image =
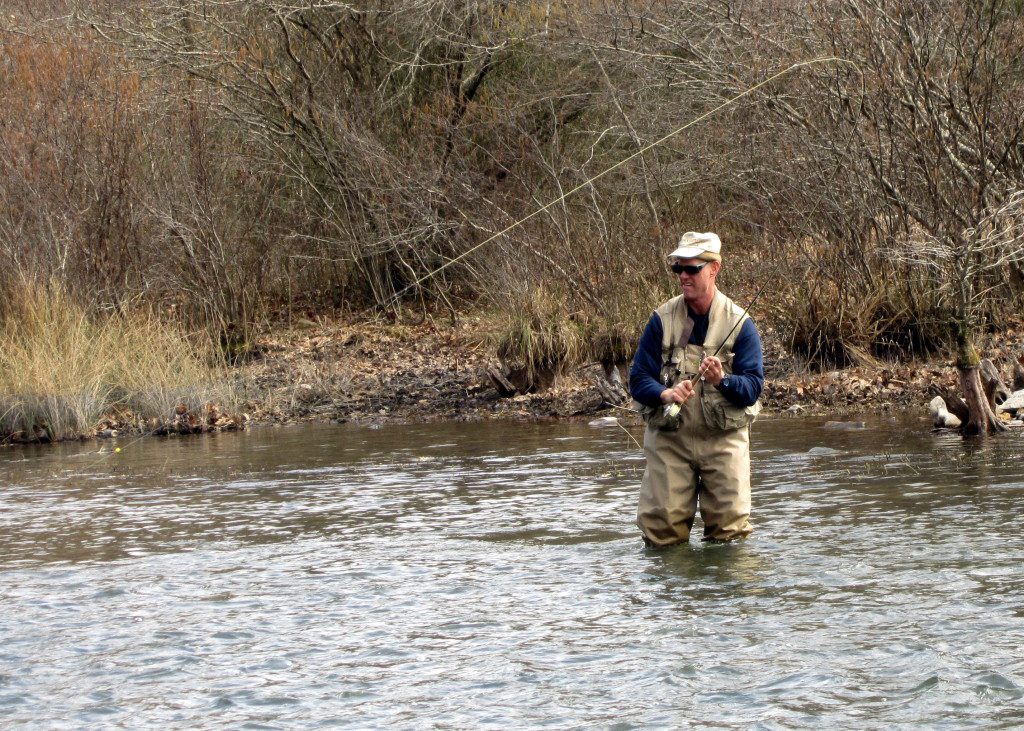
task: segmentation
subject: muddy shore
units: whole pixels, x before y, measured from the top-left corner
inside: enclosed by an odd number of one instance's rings
[[[487,367],[498,362],[487,340],[485,322],[465,317],[457,326],[428,321],[416,324],[356,323],[301,320],[290,327],[282,326],[258,342],[254,359],[238,369],[243,408],[254,423],[289,423],[311,421],[370,424],[457,420],[516,419],[520,420],[583,419],[609,415],[640,421],[635,414],[606,406],[595,384],[601,368],[595,363],[564,374],[548,391],[502,398],[486,373]],[[770,327],[764,332],[766,381],[762,402],[767,413],[829,414],[840,420],[867,413],[904,412],[927,416],[927,403],[939,387],[957,387],[957,374],[951,363],[880,363],[826,372],[813,372],[787,353]]]

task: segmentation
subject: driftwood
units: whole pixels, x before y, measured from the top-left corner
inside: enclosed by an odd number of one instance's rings
[[[508,379],[503,371],[494,366],[488,366],[487,373],[492,383],[498,392],[500,397],[507,398],[514,396],[518,393],[517,387]]]
[[[629,397],[622,380],[618,367],[613,363],[607,361],[602,363],[602,369],[594,377],[596,387],[605,405],[610,406],[619,406],[625,403]]]
[[[986,358],[981,360],[979,367],[979,374],[985,395],[993,411],[1009,397],[1011,393],[1010,389],[1003,383],[998,370],[990,359]]]
[[[545,391],[555,385],[558,375],[554,368],[542,368],[531,370],[525,366],[503,362],[500,366],[488,366],[487,372],[490,379],[501,397],[506,398],[521,394],[525,394]]]
[[[939,395],[942,399],[946,409],[962,423],[966,423],[969,419],[969,410],[967,404],[959,394],[949,387],[944,387],[939,390]]]

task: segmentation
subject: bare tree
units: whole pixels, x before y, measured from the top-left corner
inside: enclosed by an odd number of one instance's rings
[[[1009,272],[1020,273],[1021,243],[1019,224],[1020,192],[1024,187],[1024,88],[1020,71],[1024,40],[1021,12],[1013,3],[909,2],[905,0],[840,0],[817,26],[818,42],[857,64],[857,71],[835,70],[819,75],[813,102],[796,115],[786,113],[785,100],[777,100],[772,110],[789,122],[797,121],[800,136],[791,138],[799,152],[802,192],[793,198],[807,209],[798,217],[807,233],[851,252],[849,272],[864,279],[866,291],[894,291],[873,270],[891,272],[899,282],[900,263],[927,272],[935,306],[955,335],[962,386],[971,410],[966,432],[983,433],[1004,428],[981,396],[976,345],[984,317],[994,311]]]
[[[527,40],[515,32],[496,31],[504,23],[529,31],[507,4],[460,0],[420,3],[299,3],[275,0],[254,3],[237,0],[154,0],[120,16],[94,21],[108,37],[119,40],[138,62],[155,69],[175,70],[216,90],[213,100],[226,116],[246,129],[249,152],[289,183],[293,203],[307,210],[307,221],[319,223],[293,233],[309,242],[307,253],[328,262],[345,262],[376,303],[388,303],[405,285],[460,253],[465,223],[489,208],[483,194],[516,163],[488,154],[498,124],[480,101],[500,65],[523,50]],[[447,287],[442,278],[429,281],[435,294],[444,298]],[[471,173],[492,182],[473,183]],[[512,123],[528,120],[520,114]]]

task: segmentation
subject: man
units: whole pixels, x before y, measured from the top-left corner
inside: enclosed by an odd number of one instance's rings
[[[721,242],[715,233],[686,232],[668,258],[672,269],[678,276],[682,294],[661,305],[653,313],[642,336],[630,371],[630,389],[647,423],[644,442],[647,465],[641,487],[637,520],[646,544],[660,547],[688,541],[699,502],[705,540],[727,541],[748,536],[752,530],[749,522],[750,502],[749,428],[760,409],[759,398],[764,384],[761,338],[750,316],[717,289],[716,280],[722,265]]]

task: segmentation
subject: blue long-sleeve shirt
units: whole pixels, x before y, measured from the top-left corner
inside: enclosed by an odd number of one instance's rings
[[[720,386],[719,390],[734,406],[745,407],[754,404],[759,398],[763,388],[764,374],[761,338],[752,319],[747,318],[742,325],[735,341],[733,364],[728,386]],[[641,337],[630,371],[629,385],[631,394],[639,403],[649,406],[661,405],[660,396],[665,387],[660,381],[662,358],[663,322],[656,311],[651,317]],[[709,314],[699,315],[691,311],[689,315],[693,319],[694,327],[688,342],[699,346],[704,344],[709,324]]]

